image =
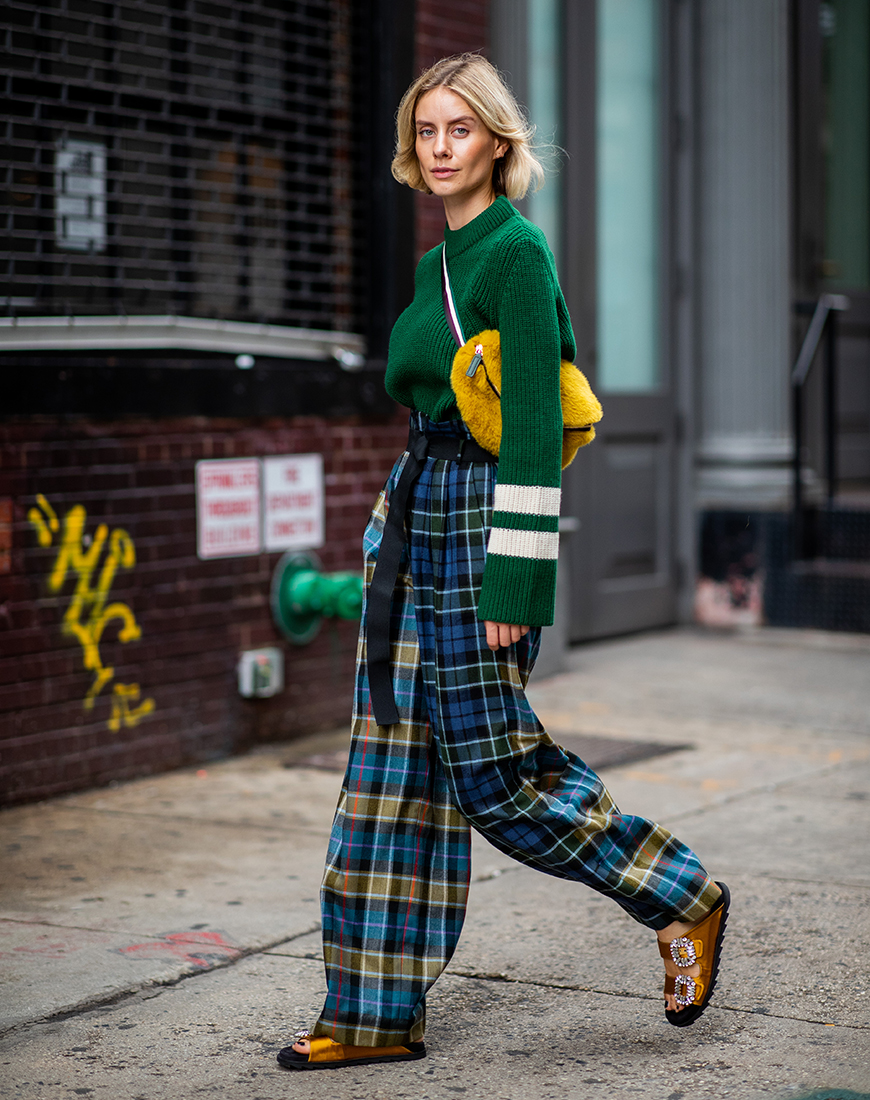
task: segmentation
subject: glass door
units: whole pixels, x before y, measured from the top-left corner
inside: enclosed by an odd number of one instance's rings
[[[821,5],[822,69],[822,140],[824,155],[825,210],[823,276],[823,288],[848,295],[851,308],[839,318],[837,386],[837,472],[842,500],[865,507],[870,499],[870,4],[865,0],[832,0]]]
[[[565,477],[564,511],[578,517],[581,525],[571,544],[572,600],[571,636],[574,641],[670,623],[676,618],[676,588],[673,564],[675,415],[667,361],[668,298],[665,293],[667,228],[664,78],[666,4],[659,0],[600,0],[566,7],[565,39],[569,53],[585,42],[590,75],[566,79],[564,114],[570,166],[566,174],[566,226],[564,238],[566,289],[579,342],[578,364],[588,373],[605,411],[594,445],[582,451]]]

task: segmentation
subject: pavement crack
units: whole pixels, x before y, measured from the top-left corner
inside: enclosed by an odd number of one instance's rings
[[[661,816],[660,823],[668,826],[673,823],[687,820],[755,796],[761,793],[771,793],[794,784],[823,777],[837,772],[856,763],[855,759],[846,759],[798,774],[791,775],[777,781],[764,783],[725,795],[703,806],[698,806],[681,812]]]
[[[263,953],[269,952],[274,950],[278,947],[292,942],[310,934],[321,931],[322,927],[320,922],[316,921],[306,930],[295,933],[291,936],[276,942],[262,949]]]
[[[111,809],[76,805],[75,803],[64,806],[66,810],[92,814],[141,819],[145,818],[152,822],[158,823],[163,822],[170,823],[174,822],[232,828],[236,829],[240,827],[276,832],[292,832],[321,837],[329,835],[329,830],[322,827],[294,824],[290,822],[272,823],[260,821],[216,819],[206,818],[195,815],[173,814],[157,814],[145,811]]]
[[[597,987],[512,977],[503,973],[491,974],[450,969],[446,972],[455,977],[478,981],[525,986],[560,991],[592,993],[603,996],[659,1003],[660,997],[646,994],[601,989]],[[750,1016],[762,1016],[766,1018],[831,1027],[835,1027],[857,1032],[870,1031],[870,1025],[824,1021],[816,1018],[762,1011],[724,1004],[710,1004],[712,1009]]]
[[[61,930],[90,932],[109,935],[121,935],[133,937],[140,936],[146,939],[154,939],[160,935],[152,932],[145,932],[134,929],[109,929],[85,925],[71,924],[59,924],[47,919],[30,919],[26,920],[10,917],[0,916],[0,923],[13,924],[27,926],[38,926]]]
[[[184,982],[235,966],[244,959],[267,953],[276,947],[320,930],[320,921],[290,936],[282,934],[280,938],[254,947],[242,948],[233,957],[218,961],[204,968],[199,967],[189,972],[177,974],[173,977],[149,979],[105,995],[88,998],[73,1006],[18,1022],[6,1028],[0,1027],[0,1038],[42,1023],[68,1020],[94,1010],[121,1003],[149,990],[153,992],[157,989],[163,990],[177,986]]]
[[[816,877],[810,878],[797,875],[780,875],[768,872],[753,870],[750,875],[751,878],[758,878],[766,881],[815,886],[815,887],[842,888],[864,891],[870,889],[870,882],[844,881]],[[721,876],[730,876],[737,877],[746,874],[746,868],[732,867],[717,863],[717,873]]]

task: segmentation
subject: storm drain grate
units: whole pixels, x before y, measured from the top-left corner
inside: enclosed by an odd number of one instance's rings
[[[594,770],[633,763],[693,747],[688,744],[673,744],[612,738],[603,736],[582,734],[570,735],[554,734],[554,739],[558,744],[576,754]],[[302,755],[297,758],[292,757],[286,761],[284,766],[289,768],[300,767],[343,772],[347,767],[348,750],[345,744],[340,750],[328,747],[327,751]]]

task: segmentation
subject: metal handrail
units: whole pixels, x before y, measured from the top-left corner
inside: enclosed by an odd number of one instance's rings
[[[820,296],[814,310],[813,315],[791,375],[792,386],[802,386],[805,382],[831,310],[847,311],[851,304],[849,299],[844,295],[826,293]]]
[[[793,528],[796,556],[800,558],[807,555],[804,519],[802,466],[803,432],[803,390],[823,335],[826,335],[825,376],[825,470],[828,505],[832,504],[837,485],[836,449],[836,336],[835,313],[849,310],[851,303],[845,295],[826,293],[820,296],[814,307],[811,320],[791,374],[794,449],[793,454]]]

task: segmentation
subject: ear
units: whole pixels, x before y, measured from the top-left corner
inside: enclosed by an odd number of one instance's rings
[[[500,159],[504,157],[510,148],[510,143],[503,140],[498,140],[495,147],[494,155],[495,159]]]

